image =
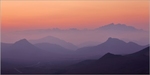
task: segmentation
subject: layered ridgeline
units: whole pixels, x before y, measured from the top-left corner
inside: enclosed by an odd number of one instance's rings
[[[13,44],[8,44],[2,43],[2,59],[7,61],[16,62],[28,62],[37,61],[35,62],[40,61],[51,61],[53,60],[62,58],[62,56],[66,57],[63,54],[63,52],[69,54],[73,51],[64,48],[58,45],[51,44],[45,43],[47,44],[39,43],[41,44],[36,44],[34,45],[29,42],[25,39],[21,39],[23,40],[20,40],[16,42]]]
[[[112,37],[108,38],[108,41],[107,39],[104,43],[94,46],[88,47],[84,47],[77,50],[76,53],[80,55],[79,56],[83,57],[82,56],[86,58],[99,58],[100,54],[101,56],[109,52],[113,53],[114,54],[121,54],[123,55],[133,53],[142,49],[148,46],[142,46],[137,44],[133,42],[129,42],[127,43],[121,40],[116,38],[110,38]]]
[[[118,24],[110,23],[112,24],[108,24],[92,29],[79,29],[75,28],[65,29],[54,28],[50,29],[51,28],[46,29],[42,29],[28,30],[18,31],[12,34],[16,34],[14,36],[12,35],[10,39],[18,40],[20,40],[15,37],[19,36],[21,38],[34,39],[29,41],[34,44],[37,43],[41,43],[46,42],[54,44],[58,44],[63,47],[69,49],[78,49],[74,46],[75,45],[79,47],[84,47],[97,45],[103,42],[109,38],[109,37],[113,37],[121,39],[126,42],[131,41],[136,43],[140,45],[145,45],[149,43],[148,41],[149,39],[149,31],[144,30],[136,28],[136,27],[131,26],[124,24]],[[72,45],[69,43],[67,42],[70,42],[74,44],[74,45]],[[3,38],[9,38],[4,36],[3,36]],[[39,37],[43,37],[45,38],[37,38]],[[11,42],[7,40],[6,40],[7,42]],[[62,41],[62,39],[64,40],[66,41]],[[63,44],[61,43],[66,42]],[[45,37],[46,35],[48,37]],[[4,41],[6,41],[5,40],[1,40]],[[30,35],[33,34],[32,36]],[[46,39],[48,40],[43,40]],[[48,36],[49,35],[51,36]]]
[[[76,46],[71,43],[65,41],[61,39],[51,36],[46,36],[48,37],[44,37],[36,40],[30,40],[30,42],[34,44],[41,43],[45,43],[56,44],[61,46],[67,49],[74,50],[78,49],[77,48],[77,46]]]
[[[7,60],[14,58],[19,60],[23,60],[27,59],[28,61],[28,58],[32,60],[33,59],[29,57],[31,56],[33,57],[37,57],[37,56],[42,59],[43,57],[46,61],[46,58],[52,58],[52,56],[56,57],[52,59],[57,59],[57,57],[66,58],[65,56],[68,56],[68,58],[81,59],[96,59],[105,54],[109,52],[113,53],[114,54],[121,54],[123,55],[133,53],[142,49],[146,47],[147,46],[141,46],[135,43],[131,42],[126,43],[126,42],[123,41],[116,38],[111,38],[111,37],[103,43],[95,46],[86,47],[80,48],[75,51],[73,51],[69,49],[67,49],[57,44],[47,43],[49,42],[42,43],[32,44],[25,39],[20,40],[14,43],[15,44],[10,44],[2,43],[2,59],[9,59]]]
[[[149,74],[149,47],[146,48],[134,53],[126,55],[122,56],[124,55],[118,55],[110,53],[108,53],[103,56],[97,60],[89,60],[83,61],[79,63],[78,63],[66,68],[64,72],[60,72],[60,73],[71,74]]]
[[[63,62],[69,62],[72,57],[71,56],[73,52],[72,50],[69,50],[60,46],[55,44],[45,43],[31,44],[28,40],[24,39],[22,39],[12,44],[2,43],[1,42],[2,49],[2,53],[1,57],[2,61],[1,66],[2,64],[2,73],[8,74],[25,73],[35,73],[38,71],[34,71],[40,68],[41,71],[38,72],[45,73],[45,71],[42,71],[41,68],[44,69],[43,66],[46,66],[48,64],[49,67],[45,69],[47,70],[51,69],[57,66],[58,65],[60,67],[58,64],[63,64],[62,66],[64,65]],[[24,70],[25,71],[20,71],[20,68],[23,68]],[[51,73],[51,71],[46,71],[49,73]],[[37,66],[42,66],[38,68],[37,67]],[[35,67],[37,68],[34,68]],[[34,70],[31,70],[32,69]]]
[[[128,26],[124,24],[118,24],[110,23],[112,24],[105,25],[101,27],[94,29],[97,30],[105,31],[114,32],[120,33],[131,32],[147,32],[145,30],[139,29],[136,28],[132,26]]]
[[[108,58],[117,57],[110,54],[111,53],[116,54],[127,55],[125,54],[130,54],[132,55],[128,55],[126,59],[128,60],[128,57],[133,57],[137,58],[139,56],[135,56],[141,53],[136,51],[139,51],[147,46],[141,46],[135,43],[131,42],[127,43],[123,41],[116,38],[108,38],[108,40],[101,44],[94,46],[90,47],[86,47],[78,49],[75,51],[67,49],[57,44],[47,43],[48,42],[42,43],[32,44],[25,39],[20,40],[12,44],[2,43],[1,42],[2,50],[2,73],[19,73],[17,69],[21,70],[21,74],[22,73],[61,73],[67,70],[63,69],[64,68],[69,65],[74,64],[81,61],[88,59],[91,61],[87,63],[84,61],[82,64],[86,63],[87,64],[92,63],[94,58],[94,62],[101,57],[102,57],[101,61],[105,60],[104,59],[104,58]],[[77,73],[79,72],[75,72],[69,71],[65,73]],[[105,55],[111,55],[110,57],[108,56],[108,57]],[[136,54],[135,55],[131,54],[132,53]],[[109,54],[107,54],[108,52],[110,53]],[[138,52],[137,53],[135,53],[133,52]],[[104,55],[107,57],[102,56]],[[142,57],[139,58],[143,59]],[[61,72],[59,71],[62,70]],[[147,53],[146,55],[148,55]],[[83,72],[84,74],[84,71]]]

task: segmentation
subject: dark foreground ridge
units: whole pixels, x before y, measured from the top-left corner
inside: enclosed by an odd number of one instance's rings
[[[105,54],[104,56],[94,62],[84,65],[79,65],[82,63],[78,63],[79,66],[76,67],[72,69],[68,69],[65,73],[70,74],[149,74],[149,47],[146,48],[140,51],[136,52],[135,53],[123,56],[119,55],[115,55],[110,53]]]

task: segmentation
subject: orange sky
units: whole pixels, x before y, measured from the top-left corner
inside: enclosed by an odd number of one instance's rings
[[[16,1],[1,1],[2,25],[2,30],[6,31],[11,30],[22,30],[48,28],[59,28],[63,29],[70,28],[80,28],[78,29],[87,28],[96,28],[113,22],[114,23],[121,23],[133,26],[137,28],[142,29],[148,30],[149,20],[149,2],[147,1],[116,1],[118,0],[110,1],[41,1],[20,1],[14,0]]]

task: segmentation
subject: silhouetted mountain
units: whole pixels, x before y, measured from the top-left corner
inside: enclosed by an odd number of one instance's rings
[[[110,38],[112,37],[108,38],[109,39],[105,42],[97,46],[98,47],[101,49],[102,47],[103,50],[107,50],[107,51],[112,53],[115,54],[128,54],[136,52],[146,47],[147,46],[141,46],[133,42],[129,42],[127,43],[123,41],[116,38]]]
[[[20,40],[16,42],[13,44],[7,44],[3,43],[3,50],[4,52],[6,48],[6,52],[2,54],[2,73],[15,73],[13,74],[20,73],[35,73],[33,74],[42,73],[48,73],[46,74],[55,73],[71,73],[71,74],[75,73],[82,74],[82,73],[87,74],[87,73],[92,74],[105,73],[103,74],[110,73],[108,74],[118,73],[116,74],[122,73],[126,74],[133,73],[148,73],[149,69],[148,67],[149,61],[149,47],[142,50],[135,50],[137,49],[133,47],[135,47],[139,48],[144,47],[132,42],[127,43],[121,40],[114,38],[110,38],[105,42],[96,46],[84,48],[81,48],[81,51],[71,51],[67,49],[55,44],[45,43],[41,43],[33,45],[25,39]],[[127,51],[130,50],[131,47],[133,51],[130,52],[139,51],[134,53],[126,55],[117,55],[121,53],[118,50]],[[80,62],[77,64],[74,63],[82,60],[82,58],[90,59],[90,60],[87,60]],[[100,58],[92,61],[91,58]],[[119,49],[117,50],[113,50],[115,49]],[[71,65],[73,65],[72,66],[68,66]],[[113,44],[115,43],[116,45]],[[76,64],[74,65],[71,64]]]
[[[25,62],[23,63],[28,62],[33,62],[31,61],[35,62],[40,61],[46,59],[44,60],[49,59],[51,59],[47,57],[55,56],[56,56],[56,55],[47,51],[42,50],[38,48],[30,43],[25,39],[21,39],[23,40],[20,40],[16,42],[7,48],[7,51],[4,50],[6,49],[2,50],[6,52],[2,53],[2,59],[13,62]]]
[[[69,50],[66,49],[58,45],[51,44],[45,43],[36,44],[36,46],[33,45],[25,39],[23,39],[18,41],[13,44],[9,45],[10,44],[4,44],[2,45],[8,48],[3,48],[2,57],[2,73],[10,74],[15,73],[13,74],[24,73],[53,73],[53,71],[49,71],[49,69],[53,69],[57,67],[55,66],[59,66],[56,68],[58,69],[65,64],[66,65],[64,62],[69,62],[69,64],[72,63],[73,58],[69,55],[71,55],[73,51]],[[42,68],[46,66],[48,66],[49,67],[44,68]],[[21,70],[21,71],[18,70],[22,69]],[[45,71],[42,70],[44,69]],[[37,46],[39,47],[36,47]],[[48,65],[47,64],[48,62]]]
[[[69,50],[65,48],[55,44],[45,43],[37,43],[39,44],[35,44],[35,46],[43,50],[44,50],[48,51],[52,53],[65,54],[69,54],[73,52],[74,51]]]
[[[71,74],[149,74],[149,47],[146,48],[135,53],[123,56],[121,55],[117,55],[109,53],[106,54],[102,57],[96,61],[91,63],[88,63],[88,61],[86,62],[89,64],[83,65],[80,63],[79,63],[75,65],[80,65],[80,66],[70,69],[66,69],[68,70],[64,73]],[[71,65],[70,68],[72,67]]]
[[[25,39],[21,39],[23,40],[20,40],[16,42],[11,46],[13,50],[14,47],[14,49],[18,49],[23,50],[21,49],[25,50],[23,49],[28,50],[39,50],[39,49],[30,43]]]
[[[56,44],[61,46],[70,50],[76,50],[78,48],[76,46],[71,43],[65,41],[55,37],[51,36],[48,36],[43,38],[35,40],[30,40],[33,44],[42,43],[47,43]]]
[[[115,54],[128,54],[133,53],[142,49],[146,47],[147,46],[141,46],[135,43],[131,42],[127,43],[123,41],[116,38],[110,38],[112,37],[108,38],[109,39],[105,42],[96,46],[90,47],[86,47],[78,49],[79,50],[75,51],[83,56],[91,57],[92,56],[100,55],[104,55],[104,54],[109,52]]]
[[[126,55],[127,56],[131,56],[129,57],[133,56],[131,57],[143,56],[149,56],[149,47],[146,48],[140,51],[136,52],[132,54]]]
[[[131,26],[128,26],[124,24],[116,24],[112,23],[98,28],[95,30],[100,30],[111,31],[115,31],[119,32],[118,31],[125,32],[129,32],[140,31],[138,32],[143,31],[145,31],[141,29],[137,29]]]

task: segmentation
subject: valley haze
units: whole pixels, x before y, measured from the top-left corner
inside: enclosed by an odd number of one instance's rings
[[[55,37],[59,39],[63,39],[64,41],[69,42],[79,47],[83,47],[86,46],[84,43],[88,44],[86,45],[88,46],[93,45],[95,45],[99,43],[101,43],[107,40],[107,38],[112,37],[118,38],[123,40],[127,42],[132,41],[141,45],[146,45],[150,42],[148,42],[149,38],[149,31],[144,30],[140,29],[138,29],[132,26],[128,26],[124,24],[117,24],[111,23],[98,28],[92,29],[85,29],[81,30],[81,29],[74,28],[63,30],[58,28],[50,29],[45,29],[29,30],[19,31],[11,32],[11,39],[6,36],[2,34],[2,42],[5,42],[10,43],[10,41],[12,41],[11,44],[12,43],[20,39],[25,38],[31,40],[42,39],[40,38],[51,36]]]

